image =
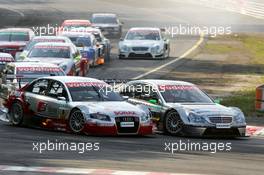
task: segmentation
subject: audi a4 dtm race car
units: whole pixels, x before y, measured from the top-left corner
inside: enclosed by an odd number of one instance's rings
[[[68,75],[72,75],[85,76],[88,74],[89,70],[89,65],[87,59],[82,57],[79,51],[73,43],[53,43],[50,42],[46,43],[39,43],[34,46],[24,60],[24,61],[43,62],[55,64],[61,67],[66,74]]]
[[[205,136],[213,135],[228,136],[245,136],[246,124],[244,115],[241,110],[235,107],[226,107],[216,103],[205,93],[193,84],[181,81],[157,80],[137,80],[128,82],[121,91],[121,94],[129,97],[129,102],[133,104],[142,104],[147,106],[152,111],[152,120],[156,123],[158,130],[162,130],[171,135],[182,135]]]
[[[0,52],[10,53],[14,58],[18,57],[16,56],[17,52],[22,52],[27,43],[35,36],[34,32],[30,29],[26,28],[9,28],[5,29],[1,29],[0,32]]]
[[[162,33],[161,29],[157,28],[131,28],[127,33],[124,39],[122,39],[119,43],[119,57],[120,59],[127,58],[151,58],[155,59],[162,58],[168,58],[170,53],[170,44],[169,40],[165,38],[162,34]]]
[[[118,19],[116,14],[108,13],[95,13],[92,15],[91,22],[93,27],[97,27],[98,28],[105,34],[109,36],[116,36],[121,37],[122,33],[122,26],[123,24]]]
[[[35,37],[31,40],[30,41],[26,46],[21,54],[19,54],[19,58],[18,59],[22,60],[26,58],[31,49],[38,43],[46,42],[61,43],[71,43],[71,40],[69,38],[61,36],[37,36]]]
[[[24,124],[65,131],[71,131],[75,133],[83,133],[105,135],[147,135],[152,134],[152,124],[150,118],[150,113],[148,109],[141,105],[134,105],[127,102],[117,93],[113,91],[109,85],[102,81],[90,78],[65,76],[58,77],[50,77],[40,78],[35,80],[21,89],[17,90],[14,94],[10,95],[8,100],[4,104],[7,109],[10,122],[14,125],[18,126]]]

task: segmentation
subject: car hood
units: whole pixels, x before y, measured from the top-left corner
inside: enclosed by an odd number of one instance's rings
[[[144,47],[152,47],[157,45],[161,45],[163,44],[159,41],[151,40],[126,40],[120,43],[123,45],[125,45],[129,47],[135,47],[139,46]]]
[[[89,112],[90,113],[97,113],[109,115],[110,117],[127,116],[140,116],[144,114],[145,112],[141,109],[140,108],[129,103],[124,101],[120,102],[116,102],[110,101],[112,102],[74,102],[74,106],[81,106],[86,108]]]
[[[34,58],[25,58],[24,61],[30,61],[37,62],[41,62],[46,61],[44,62],[49,63],[59,65],[63,63],[66,63],[71,62],[71,59],[63,58],[56,58],[46,57],[44,58],[38,57]]]
[[[176,109],[179,108],[180,108],[187,112],[192,112],[200,115],[204,115],[208,116],[213,115],[232,115],[232,116],[236,114],[238,112],[233,109],[233,108],[222,106],[224,105],[216,104],[192,104],[182,103],[180,104],[170,103],[169,106]]]
[[[4,47],[10,46],[14,46],[21,47],[26,46],[27,42],[11,42],[3,41],[5,42],[0,42],[0,47],[6,46]]]

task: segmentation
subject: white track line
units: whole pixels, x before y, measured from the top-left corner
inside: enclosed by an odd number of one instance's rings
[[[14,172],[31,172],[38,173],[61,174],[82,174],[91,175],[95,174],[112,175],[198,175],[198,174],[178,173],[167,173],[151,172],[131,171],[120,171],[116,170],[100,169],[92,169],[76,168],[72,168],[52,167],[36,167],[20,166],[16,166],[0,165],[0,172],[3,171],[9,172],[7,171]]]
[[[200,36],[200,37],[197,43],[191,48],[185,52],[185,53],[178,57],[160,66],[155,68],[152,70],[142,74],[131,79],[137,80],[135,79],[140,79],[144,77],[160,70],[170,65],[171,64],[172,64],[186,57],[194,51],[203,43],[204,39],[204,35],[203,32]]]

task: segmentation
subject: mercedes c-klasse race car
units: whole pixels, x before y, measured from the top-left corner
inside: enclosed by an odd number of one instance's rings
[[[103,49],[103,45],[99,44],[96,39],[94,35],[92,33],[80,32],[74,31],[70,31],[72,32],[62,32],[61,35],[69,38],[74,45],[78,48],[83,58],[85,58],[89,61],[89,65],[95,66],[96,65],[100,65],[104,64],[104,58]]]
[[[71,41],[68,37],[60,36],[36,36],[27,44],[22,53],[19,54],[19,58],[16,59],[22,60],[25,59],[32,48],[38,43],[46,42],[61,43],[71,43]]]
[[[0,74],[5,68],[7,63],[14,62],[15,61],[12,55],[7,53],[4,53],[0,52]]]
[[[108,13],[94,13],[92,16],[91,20],[92,26],[100,29],[105,35],[110,36],[114,36],[121,37],[122,33],[122,22],[118,19],[116,14]]]
[[[9,28],[5,29],[1,29],[0,32],[0,52],[10,53],[14,58],[18,57],[15,55],[19,52],[22,52],[24,48],[27,44],[35,35],[33,31],[31,29],[27,28]]]
[[[89,71],[89,65],[87,59],[82,57],[79,51],[73,43],[56,43],[49,42],[45,43],[39,43],[34,46],[24,60],[24,61],[43,62],[55,64],[61,67],[66,74],[69,75],[83,76],[87,76],[87,75]]]
[[[244,115],[242,111],[235,107],[226,107],[216,103],[205,93],[193,84],[181,81],[157,80],[135,80],[127,83],[121,90],[121,94],[129,97],[129,102],[135,104],[142,104],[147,106],[151,110],[153,123],[156,123],[157,129],[172,135],[181,135],[204,136],[216,135],[217,136],[245,136],[246,128],[246,124]]]
[[[152,124],[150,118],[150,113],[148,109],[141,105],[134,105],[127,102],[117,93],[113,91],[109,85],[102,81],[96,79],[80,77],[61,76],[63,77],[47,77],[36,79],[33,82],[18,90],[14,94],[10,95],[8,100],[4,104],[5,108],[7,108],[9,120],[14,125],[18,126],[24,124],[46,128],[65,131],[70,131],[74,133],[82,133],[104,135],[147,135],[152,134]]]
[[[124,39],[122,39],[119,43],[119,57],[120,59],[129,58],[148,58],[155,59],[168,58],[170,53],[170,41],[163,36],[162,33],[161,29],[157,28],[131,28],[127,33]]]

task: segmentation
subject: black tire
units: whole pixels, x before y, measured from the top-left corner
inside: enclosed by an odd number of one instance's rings
[[[21,104],[22,103],[16,102],[13,104],[12,105],[10,112],[10,120],[11,124],[13,124],[15,126],[21,126],[23,122],[24,117],[24,113],[23,108]]]
[[[85,119],[81,111],[77,109],[76,109],[72,111],[69,118],[69,126],[72,132],[75,133],[81,133],[85,126]]]
[[[166,115],[163,122],[164,126],[164,130],[166,134],[173,135],[180,135],[184,134],[182,132],[184,124],[181,119],[179,115],[176,111],[172,110],[173,111],[169,111]]]

